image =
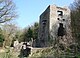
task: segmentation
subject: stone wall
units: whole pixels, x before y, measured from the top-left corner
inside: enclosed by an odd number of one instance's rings
[[[71,37],[72,39],[71,31],[71,27],[70,22],[71,24],[70,13],[70,9],[67,7],[61,8],[63,7],[58,7],[55,5],[49,5],[47,9],[40,15],[40,19],[39,26],[40,24],[39,31],[39,36],[38,36],[40,47],[47,47],[48,45],[48,40],[51,39],[52,39],[54,43],[55,39],[59,38],[57,36],[57,35],[59,24],[60,23],[62,23],[64,28],[65,28],[66,32],[66,35],[65,35],[68,40],[70,40],[71,39],[72,41]]]
[[[40,25],[39,30],[39,38],[38,36],[39,40],[40,43],[39,43],[41,47],[44,47],[45,45],[45,48],[48,40],[49,34],[49,19],[50,15],[49,17],[50,12],[49,8],[50,6],[40,15],[40,18],[39,27]]]

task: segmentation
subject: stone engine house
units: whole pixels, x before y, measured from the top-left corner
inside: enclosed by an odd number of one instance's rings
[[[40,16],[39,27],[40,25],[39,29],[39,33],[38,36],[39,34],[38,38],[40,45],[40,47],[47,47],[48,45],[47,46],[48,42],[48,41],[51,37],[53,40],[53,41],[57,38],[57,34],[59,25],[59,23],[62,23],[64,28],[66,29],[67,33],[66,38],[67,36],[69,40],[71,37],[71,32],[70,25],[71,21],[70,16],[70,9],[67,7],[65,7],[61,8],[63,7],[58,7],[55,5],[49,5],[47,8]]]

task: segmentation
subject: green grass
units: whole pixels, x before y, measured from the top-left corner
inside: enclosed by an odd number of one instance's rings
[[[18,52],[14,52],[10,51],[9,47],[8,49],[3,49],[6,51],[1,53],[0,54],[0,58],[19,58],[18,55],[19,53]]]
[[[43,49],[39,49],[32,53],[32,55],[27,58],[47,58],[45,57],[50,58],[52,57],[53,58],[54,56],[54,49],[50,48],[47,48]]]
[[[56,52],[54,48],[43,48],[41,49],[37,49],[32,51],[32,55],[31,53],[28,58],[55,58],[57,54],[58,55],[57,53],[56,55]],[[5,49],[5,52],[0,53],[0,58],[20,58],[17,56],[21,53],[18,52],[15,52],[11,50],[11,52],[9,49]],[[68,53],[69,54],[65,55],[62,53],[61,58],[72,58],[70,56],[72,55]],[[80,54],[79,52],[76,56],[79,58],[80,58]],[[74,55],[73,54],[73,56],[74,56]]]

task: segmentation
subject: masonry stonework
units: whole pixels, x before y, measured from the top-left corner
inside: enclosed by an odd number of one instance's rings
[[[66,38],[71,39],[72,35],[71,37],[71,30],[70,25],[71,21],[70,16],[70,9],[67,7],[61,8],[63,7],[58,7],[55,5],[49,5],[47,8],[40,16],[39,27],[40,25],[39,30],[39,34],[38,38],[40,47],[47,47],[48,45],[48,41],[51,37],[53,40],[53,41],[57,38],[57,34],[59,25],[59,23],[62,23],[64,28],[65,28],[67,32],[66,31],[66,35],[67,33]]]

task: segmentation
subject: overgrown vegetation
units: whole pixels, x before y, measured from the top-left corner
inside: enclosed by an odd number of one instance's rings
[[[80,26],[79,28],[80,24],[79,21],[80,23],[80,0],[76,0],[76,2],[75,0],[73,4],[71,4],[71,21],[72,29],[73,33],[72,31],[73,37],[74,38],[76,39],[74,40],[80,44],[79,40],[80,41],[79,37],[80,39]]]
[[[79,28],[80,24],[79,21],[80,23],[80,0],[76,0],[70,5],[71,13],[71,20],[72,32],[73,38],[75,39],[76,45],[75,43],[76,49],[76,53],[75,53],[78,58],[80,57],[80,26]]]
[[[1,28],[0,29],[0,47],[4,46],[3,45],[4,40],[4,36],[3,36]]]
[[[15,58],[15,56],[12,55],[12,52],[10,52],[10,47],[12,43],[13,46],[13,42],[17,39],[20,41],[18,42],[28,41],[26,42],[32,41],[30,42],[35,41],[35,43],[38,42],[37,39],[38,37],[39,23],[36,22],[32,25],[23,29],[21,29],[15,24],[11,22],[12,23],[7,22],[12,20],[17,16],[15,12],[16,11],[12,11],[15,10],[15,6],[13,2],[11,1],[13,0],[0,0],[0,24],[4,23],[6,24],[0,25],[0,47],[4,46],[7,50],[8,51],[3,52],[5,53],[0,54],[1,55],[0,57],[4,56],[2,57],[6,58],[4,57],[11,58],[13,56],[13,58]],[[75,44],[71,46],[65,50],[60,50],[62,49],[57,50],[58,46],[57,47],[45,48],[39,49],[34,52],[32,52],[32,53],[29,57],[31,58],[35,57],[33,58],[39,58],[37,57],[42,58],[48,57],[46,58],[52,57],[56,58],[55,57],[61,58],[59,57],[64,58],[69,58],[73,56],[79,58],[80,58],[80,26],[79,28],[80,24],[80,0],[76,0],[75,2],[70,5],[71,11],[71,19],[72,33],[73,37],[75,40],[76,44]],[[49,46],[53,46],[53,40],[51,39],[49,39]],[[60,45],[61,49],[62,48],[65,47]],[[6,48],[6,46],[9,46],[9,48]],[[5,23],[6,22],[8,23]]]

